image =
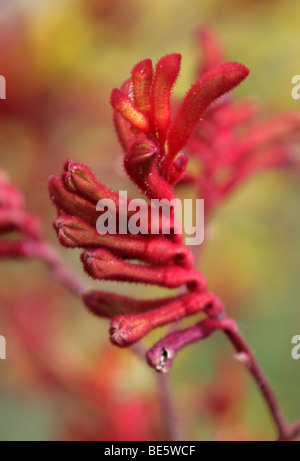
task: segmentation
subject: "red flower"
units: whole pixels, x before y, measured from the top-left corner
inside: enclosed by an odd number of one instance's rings
[[[132,72],[132,78],[126,81],[121,90],[116,89],[112,92],[111,103],[115,111],[115,124],[120,141],[125,151],[124,166],[132,181],[150,198],[165,198],[169,200],[174,199],[173,186],[184,176],[187,165],[187,156],[179,151],[185,146],[197,125],[203,113],[209,104],[238,85],[249,73],[248,69],[237,63],[228,63],[220,66],[198,79],[188,92],[179,108],[175,121],[172,123],[170,99],[171,90],[177,78],[180,68],[181,55],[172,54],[166,56],[159,61],[153,74],[152,64],[150,60],[142,61],[135,66]]]
[[[98,235],[95,224],[101,213],[96,210],[97,202],[103,198],[112,200],[117,210],[121,211],[127,202],[120,203],[119,195],[98,182],[93,174],[87,167],[68,160],[65,165],[61,179],[52,177],[49,182],[50,195],[58,211],[58,218],[53,222],[60,241],[66,247],[76,247],[85,249],[81,257],[85,271],[94,279],[149,284],[170,288],[186,287],[187,293],[170,298],[144,301],[96,291],[82,295],[86,305],[93,313],[105,317],[112,317],[111,330],[111,339],[113,343],[123,347],[137,342],[152,329],[204,310],[210,315],[217,316],[222,313],[222,305],[213,295],[207,294],[205,277],[194,268],[192,254],[182,241],[182,236],[175,233],[168,235],[159,234],[123,235],[119,232],[115,234]],[[204,111],[210,103],[240,83],[248,74],[248,70],[240,64],[230,63],[222,65],[202,77],[191,87],[183,101],[173,123],[171,114],[170,93],[179,73],[181,56],[176,53],[161,58],[153,72],[152,62],[148,59],[137,64],[134,68],[130,79],[125,82],[121,90],[114,89],[111,97],[116,129],[125,152],[124,163],[125,169],[131,179],[149,199],[174,199],[173,187],[185,174],[188,156],[180,151],[188,141]],[[119,213],[119,221],[127,221],[129,216]],[[123,223],[118,222],[118,231]],[[139,261],[134,264],[130,260]]]
[[[129,177],[141,190],[147,198],[172,201],[175,197],[174,189],[175,183],[188,181],[195,184],[206,201],[206,211],[211,209],[243,179],[262,168],[287,163],[288,151],[285,140],[299,124],[299,116],[288,114],[263,123],[253,123],[257,114],[255,106],[247,101],[237,103],[231,98],[227,97],[210,106],[215,101],[240,83],[250,71],[239,63],[223,63],[223,52],[217,38],[207,29],[201,29],[198,35],[204,54],[200,77],[187,93],[173,118],[171,111],[170,93],[179,74],[181,55],[171,54],[160,59],[155,68],[149,59],[140,62],[133,69],[130,77],[121,88],[112,90],[111,101],[114,112],[114,122],[124,153],[124,167]],[[83,294],[83,300],[90,311],[99,316],[111,318],[111,342],[123,348],[140,340],[153,329],[195,314],[203,310],[210,318],[186,330],[182,330],[164,338],[148,352],[148,363],[160,371],[168,370],[173,360],[165,361],[169,365],[160,366],[160,360],[164,361],[164,351],[172,350],[172,358],[179,349],[192,342],[210,335],[217,329],[224,329],[230,320],[222,319],[224,312],[222,304],[214,295],[207,293],[205,277],[195,269],[192,253],[175,230],[176,224],[173,210],[170,236],[162,233],[163,217],[159,217],[158,234],[153,234],[149,219],[150,205],[146,221],[150,227],[150,233],[124,234],[121,229],[127,229],[131,213],[126,212],[129,202],[99,182],[88,167],[72,161],[66,161],[61,178],[51,177],[49,183],[50,195],[57,209],[58,217],[53,223],[60,242],[66,247],[84,249],[81,258],[85,271],[94,279],[154,285],[169,288],[185,287],[185,291],[172,297],[146,301],[100,291],[94,291]],[[96,209],[97,204],[100,199],[111,199],[117,212],[116,232],[100,235],[96,229],[97,220],[103,212]],[[201,163],[202,173],[186,172],[189,152]]]

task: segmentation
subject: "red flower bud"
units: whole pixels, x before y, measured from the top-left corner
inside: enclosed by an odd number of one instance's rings
[[[65,247],[74,248],[103,248],[111,251],[120,257],[128,259],[137,259],[154,264],[168,264],[172,263],[189,269],[193,267],[193,256],[190,250],[184,245],[174,243],[163,237],[153,237],[135,236],[130,234],[124,235],[110,234],[100,235],[95,228],[90,225],[80,218],[63,215],[54,221],[54,227],[57,232],[60,243]]]
[[[64,214],[68,214],[72,216],[78,216],[85,220],[92,225],[96,227],[96,222],[99,216],[100,216],[100,212],[97,212],[95,205],[84,198],[74,193],[68,191],[64,186],[63,182],[58,177],[51,176],[49,179],[49,190],[50,196],[53,202],[57,209],[59,215]]]
[[[143,112],[149,116],[151,111],[151,106],[150,93],[153,75],[153,70],[152,63],[150,59],[146,59],[146,60],[139,62],[134,68],[132,72],[132,76],[133,92],[134,100],[138,108]]]
[[[206,281],[203,275],[195,270],[187,270],[178,266],[164,266],[160,267],[152,266],[144,266],[126,263],[114,256],[109,252],[105,250],[91,250],[82,253],[82,260],[85,270],[92,278],[100,280],[107,280],[140,283],[160,286],[170,288],[176,288],[186,284],[190,291],[205,291],[206,287]]]
[[[124,167],[129,176],[132,180],[145,194],[150,199],[166,199],[170,201],[175,199],[172,186],[159,175],[156,164],[158,152],[158,149],[155,144],[145,138],[137,141],[126,154],[124,160]]]
[[[155,309],[161,307],[166,304],[171,303],[176,300],[179,296],[150,300],[139,300],[129,297],[105,292],[96,290],[94,290],[83,294],[82,297],[87,307],[94,315],[107,318],[112,318],[121,314],[137,314]]]
[[[123,93],[117,89],[113,89],[111,96],[111,103],[112,107],[116,110],[135,128],[146,133],[149,133],[151,129],[150,122],[147,116],[140,110],[136,107],[134,105],[130,98]]]
[[[156,66],[151,95],[152,110],[151,119],[158,137],[159,142],[163,147],[167,136],[167,132],[171,121],[170,98],[170,94],[178,76],[180,70],[181,56],[180,54],[170,54],[160,59]]]
[[[176,118],[170,129],[168,136],[168,151],[166,165],[168,166],[177,154],[184,146],[193,132],[202,114],[209,104],[232,89],[248,76],[249,70],[243,65],[236,63],[226,63],[200,78],[191,88],[185,97],[180,107]]]
[[[165,373],[170,370],[174,359],[177,353],[189,344],[202,340],[212,335],[217,330],[230,330],[235,328],[235,323],[232,319],[226,318],[224,319],[206,319],[198,323],[194,326],[181,330],[172,333],[163,338],[159,341],[148,351],[146,356],[148,364],[156,370],[156,371]]]
[[[178,155],[178,156],[173,162],[170,166],[168,174],[168,177],[170,184],[174,185],[176,184],[184,177],[188,163],[189,159],[187,155],[183,153],[182,153]]]
[[[121,347],[127,347],[140,340],[153,329],[195,314],[207,308],[219,315],[223,312],[223,308],[222,304],[214,295],[208,294],[189,293],[173,299],[169,302],[165,301],[160,307],[145,313],[141,313],[137,315],[121,315],[113,319],[111,323],[111,341],[115,344]]]
[[[99,200],[104,199],[109,199],[113,201],[117,207],[119,204],[119,194],[106,187],[97,180],[91,170],[85,165],[69,160],[64,164],[64,172],[62,176],[62,179],[66,188],[71,192],[73,192],[97,205]]]

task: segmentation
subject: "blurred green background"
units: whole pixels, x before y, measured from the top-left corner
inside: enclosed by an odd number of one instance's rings
[[[121,85],[136,62],[148,57],[154,60],[172,51],[183,54],[181,75],[174,91],[175,96],[182,96],[195,78],[197,55],[194,33],[201,23],[213,27],[221,37],[229,60],[239,61],[251,69],[250,77],[237,91],[237,95],[257,99],[268,113],[300,108],[300,102],[291,99],[292,76],[300,73],[299,38],[300,4],[297,0],[104,0],[63,0],[25,1],[12,0],[0,2],[0,73],[7,79],[7,101],[0,109],[0,166],[25,193],[29,210],[39,215],[44,222],[48,238],[58,247],[51,223],[54,213],[47,194],[47,179],[50,174],[59,174],[64,160],[71,157],[90,166],[105,184],[117,190],[135,191],[121,172],[121,152],[115,135],[109,101],[111,89]],[[91,317],[81,305],[53,281],[48,281],[46,270],[40,262],[0,263],[0,333],[7,338],[7,361],[0,361],[0,440],[103,439],[163,438],[154,372],[127,351],[117,350],[108,344],[108,322]],[[244,185],[221,208],[208,225],[201,266],[209,282],[209,288],[224,300],[229,313],[237,318],[241,328],[267,374],[290,421],[300,415],[300,363],[291,358],[292,337],[300,333],[300,231],[300,191],[299,170],[262,173]],[[232,351],[220,333],[207,341],[189,347],[178,356],[170,375],[173,395],[185,440],[262,440],[274,438],[274,432],[264,405],[256,389],[240,365],[232,360]],[[22,321],[49,337],[51,354],[43,357],[27,350],[10,316],[10,310],[22,312]],[[80,401],[81,392],[71,387],[73,373],[93,377],[104,402],[109,397],[111,403]],[[83,278],[77,252],[60,251]],[[69,371],[69,380],[58,385],[52,375],[65,366]],[[133,432],[126,432],[111,417],[110,412],[117,413],[125,426],[129,425]],[[134,294],[153,294],[153,289],[136,288]],[[149,344],[162,335],[160,330],[145,340]],[[133,295],[132,286],[113,288]],[[100,407],[95,417],[93,405]]]

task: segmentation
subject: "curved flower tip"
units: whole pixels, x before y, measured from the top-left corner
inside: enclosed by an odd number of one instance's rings
[[[134,68],[132,72],[133,94],[135,102],[137,106],[140,110],[146,114],[150,115],[151,109],[151,103],[150,96],[151,87],[153,76],[153,70],[152,61],[149,59],[145,59],[137,64]]]
[[[201,77],[190,89],[186,95],[179,109],[176,119],[171,127],[167,137],[168,149],[166,160],[167,169],[176,155],[186,144],[193,132],[200,118],[205,110],[211,103],[237,86],[249,75],[249,69],[243,65],[235,62],[229,62],[220,66]]]
[[[229,318],[225,318],[223,319],[206,319],[191,327],[177,331],[166,336],[159,341],[147,352],[146,357],[148,364],[157,371],[165,373],[171,369],[174,358],[178,352],[188,345],[209,337],[217,330],[233,330],[236,326],[235,322]]]
[[[110,331],[111,338],[111,342],[119,347],[127,347],[137,342],[149,332],[152,328],[151,324],[146,317],[138,316],[140,317],[134,316],[121,316],[116,318],[112,320]]]
[[[180,54],[175,53],[163,57],[158,61],[154,78],[151,97],[152,101],[152,122],[158,135],[159,140],[162,145],[165,142],[168,130],[171,120],[170,97],[171,91],[177,79],[180,70],[181,58]]]
[[[146,359],[148,364],[158,372],[165,373],[169,372],[171,370],[172,366],[176,353],[172,346],[167,347],[162,344],[158,347],[158,343],[148,351],[146,355]]]
[[[151,129],[150,122],[147,116],[140,110],[134,105],[130,98],[123,93],[118,89],[114,89],[112,92],[110,101],[113,108],[119,112],[126,120],[132,124],[132,126],[141,131],[148,133]]]

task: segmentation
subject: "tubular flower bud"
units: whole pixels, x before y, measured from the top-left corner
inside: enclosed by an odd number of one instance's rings
[[[115,344],[121,347],[126,347],[139,341],[153,329],[195,314],[201,311],[208,309],[213,310],[215,314],[221,314],[223,310],[222,304],[215,296],[208,293],[203,294],[197,293],[190,293],[178,297],[170,302],[165,301],[164,305],[145,313],[141,313],[137,315],[121,315],[114,318],[111,323],[111,341]]]
[[[66,215],[62,215],[53,222],[54,227],[57,233],[60,243],[67,248],[97,248],[108,249],[121,258],[142,260],[146,262],[159,265],[166,264],[175,264],[190,269],[193,267],[193,256],[190,250],[184,245],[174,243],[165,238],[159,236],[155,238],[144,238],[140,236],[111,234],[100,235],[95,228],[80,218]]]
[[[127,263],[118,258],[108,251],[98,249],[96,250],[85,251],[82,255],[82,262],[86,271],[92,278],[100,280],[108,280],[147,284],[170,288],[177,288],[186,284],[190,291],[205,291],[206,287],[206,281],[203,275],[195,270],[187,270],[178,266],[164,266],[160,267],[154,266],[147,266]]]
[[[209,337],[217,330],[230,330],[235,328],[235,323],[232,319],[227,318],[223,319],[206,319],[191,327],[171,333],[159,341],[148,351],[146,356],[148,364],[156,370],[156,371],[166,373],[170,370],[174,359],[177,353],[189,344],[202,340]]]

